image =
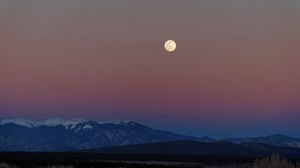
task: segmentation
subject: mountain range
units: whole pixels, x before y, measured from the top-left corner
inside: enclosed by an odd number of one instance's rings
[[[257,137],[239,138],[227,138],[222,140],[224,141],[228,141],[236,144],[247,143],[258,143],[267,144],[275,146],[284,147],[293,147],[300,148],[300,139],[298,138],[293,138],[285,135],[279,134],[274,134],[276,135],[272,135],[263,137]]]
[[[206,146],[219,144],[234,145],[231,147],[244,147],[250,144],[251,147],[267,149],[265,145],[270,146],[284,148],[300,148],[300,139],[278,134],[264,137],[242,138],[237,138],[215,139],[208,137],[198,137],[188,136],[160,130],[156,130],[149,127],[133,121],[116,121],[118,120],[104,122],[80,119],[58,119],[31,120],[25,119],[4,119],[0,120],[0,151],[72,151],[103,148],[104,147],[141,144],[148,144],[164,142],[178,142],[178,141],[203,143]]]
[[[115,121],[103,122],[79,119],[52,119],[42,120],[12,119],[4,119],[0,121],[0,151],[69,151],[74,150],[95,148],[108,146],[136,144],[167,141],[184,140],[200,140],[202,139],[190,136],[186,136],[165,131],[156,130],[133,121]],[[205,138],[206,142],[209,139]]]

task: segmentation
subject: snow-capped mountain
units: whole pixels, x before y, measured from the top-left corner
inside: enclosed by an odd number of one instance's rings
[[[198,138],[176,134],[164,131],[156,130],[133,121],[121,121],[113,120],[115,121],[104,122],[80,119],[61,119],[56,119],[37,120],[19,119],[6,119],[0,120],[0,151],[60,151],[84,149],[103,147],[107,146],[124,145],[157,142],[180,140],[200,140]]]
[[[24,126],[30,128],[35,128],[43,126],[49,126],[47,127],[58,126],[64,126],[65,128],[72,129],[74,128],[79,124],[90,122],[88,120],[77,118],[79,119],[70,119],[56,118],[50,119],[36,120],[22,119],[18,118],[16,119],[6,119],[0,120],[0,125],[11,124],[19,125],[20,126]],[[105,122],[99,121],[93,121],[99,124],[111,123],[112,124],[123,124],[125,125],[130,122],[126,121],[123,121],[114,120]],[[86,126],[86,128],[87,128],[91,126]]]
[[[171,141],[186,140],[194,140],[204,142],[215,142],[219,141],[209,137],[204,137],[200,138],[182,135],[160,130],[155,130],[151,128],[133,121],[120,121],[116,120],[104,122],[98,121],[79,119],[67,119],[57,118],[55,119],[36,120],[20,119],[4,119],[0,120],[0,151],[68,151],[86,149],[97,148],[111,146],[122,145],[143,144],[147,143]],[[264,137],[242,138],[233,138],[221,139],[220,141],[225,141],[237,144],[245,144],[252,143],[265,144],[282,147],[296,147],[300,148],[300,139],[278,134]]]

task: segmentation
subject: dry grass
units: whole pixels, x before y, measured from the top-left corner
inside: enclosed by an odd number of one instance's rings
[[[7,164],[8,163],[0,163],[0,168],[19,168],[19,167]]]
[[[10,165],[6,163],[0,163],[0,168],[20,168],[18,166]],[[40,167],[43,168],[75,168],[72,166],[66,166],[56,165],[52,165],[54,166]]]
[[[297,163],[296,165],[289,161],[285,159],[281,158],[279,154],[272,154],[272,156],[267,158],[261,159],[259,159],[255,160],[253,167],[256,168],[300,168],[300,163]]]
[[[54,165],[52,166],[42,167],[45,168],[75,168],[72,166],[64,166],[58,165]]]

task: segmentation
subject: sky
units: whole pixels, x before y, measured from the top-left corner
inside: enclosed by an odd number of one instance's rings
[[[296,0],[186,0],[91,0],[87,1],[75,0],[29,0],[25,1],[11,0],[1,0],[0,8],[0,118],[28,118],[35,119],[59,117],[68,118],[85,118],[105,121],[113,119],[137,121],[155,128],[196,136],[227,137],[262,136],[277,133],[300,137],[300,12],[300,2]],[[170,53],[164,50],[163,45],[168,38],[177,42],[177,49]]]

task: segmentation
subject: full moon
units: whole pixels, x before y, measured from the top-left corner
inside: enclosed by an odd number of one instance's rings
[[[176,42],[172,40],[167,40],[164,45],[165,49],[169,52],[171,52],[175,50],[176,48]]]

